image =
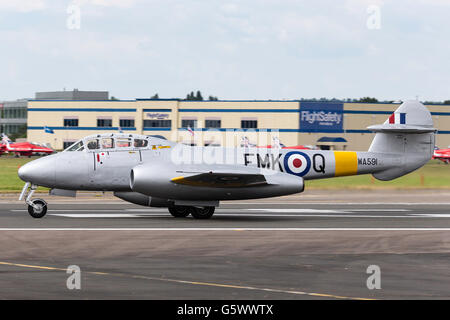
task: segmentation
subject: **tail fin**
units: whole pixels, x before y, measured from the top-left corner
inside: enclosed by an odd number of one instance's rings
[[[435,143],[435,128],[433,128],[433,122],[430,111],[421,103],[413,100],[402,103],[396,111],[381,125],[370,126],[368,129],[377,132],[368,152],[391,154],[391,158],[395,159],[392,167],[388,169],[374,174],[374,177],[380,180],[390,180],[402,176],[419,168],[428,162],[433,155]]]
[[[3,143],[8,144],[9,144],[10,140],[11,141],[7,135],[3,133],[1,135],[2,140],[1,138],[1,140]]]

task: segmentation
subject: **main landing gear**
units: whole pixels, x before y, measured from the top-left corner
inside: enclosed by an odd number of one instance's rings
[[[185,206],[171,206],[173,207],[169,207],[168,209],[172,216],[178,218],[182,218],[186,217],[190,214],[189,209],[189,207]]]
[[[182,217],[187,217],[190,213],[194,219],[207,219],[211,218],[214,213],[216,207],[212,206],[203,207],[189,206],[173,206],[168,208],[168,209],[172,216],[179,218]]]
[[[34,218],[40,218],[44,217],[47,212],[47,204],[45,200],[41,199],[35,199],[31,200],[32,196],[34,192],[37,188],[37,185],[31,184],[27,182],[24,187],[19,198],[19,200],[25,199],[26,204],[28,204],[28,211],[30,215]],[[28,191],[29,186],[30,190]]]

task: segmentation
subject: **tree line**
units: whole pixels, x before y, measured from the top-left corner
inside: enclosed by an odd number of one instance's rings
[[[203,101],[205,100],[200,90],[199,90],[194,93],[194,91],[192,91],[185,96],[187,97],[183,100],[196,101]],[[217,101],[219,97],[215,96],[209,95],[208,100],[211,101]],[[159,94],[157,93],[150,97],[150,99],[156,99],[154,100],[160,99]]]
[[[373,103],[389,103],[402,102],[399,100],[379,100],[374,97],[370,97],[366,96],[368,97],[339,99],[335,98],[324,98],[326,97],[318,98],[300,98],[299,101],[306,101],[329,102],[338,102]],[[189,92],[183,100],[190,101],[202,101],[206,100],[199,89],[195,92],[193,91]],[[439,101],[428,101],[422,102],[427,105],[438,104],[450,105],[450,100],[444,100],[443,102]],[[209,95],[207,101],[218,101],[218,96]],[[156,100],[161,99],[157,93],[149,98]],[[119,100],[116,98],[111,96],[111,100]],[[173,99],[178,99],[177,97]]]

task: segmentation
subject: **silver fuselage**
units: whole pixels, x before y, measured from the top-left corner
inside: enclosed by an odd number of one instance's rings
[[[19,177],[29,184],[33,190],[38,186],[45,186],[61,194],[60,190],[88,190],[113,191],[128,199],[140,197],[135,203],[145,203],[148,199],[212,201],[261,198],[299,193],[304,190],[305,180],[346,176],[371,173],[376,179],[385,181],[400,177],[421,167],[430,160],[434,150],[435,134],[431,113],[419,101],[406,101],[382,124],[369,127],[376,133],[368,152],[244,147],[240,148],[204,147],[192,147],[149,136],[109,133],[89,136],[77,142],[63,152],[30,162],[19,169]],[[131,191],[132,195],[123,195]]]
[[[20,168],[19,173],[21,179],[43,187],[73,190],[126,191],[130,191],[130,173],[134,167],[144,165],[148,163],[160,163],[162,170],[173,170],[173,179],[180,170],[197,172],[199,168],[219,167],[225,165],[230,166],[259,168],[265,172],[281,172],[293,174],[301,177],[305,180],[326,178],[349,175],[372,173],[384,170],[393,166],[401,168],[406,160],[399,154],[384,154],[368,152],[353,152],[263,148],[231,148],[209,147],[192,147],[154,138],[146,148],[125,148],[103,149],[62,152],[35,160]]]

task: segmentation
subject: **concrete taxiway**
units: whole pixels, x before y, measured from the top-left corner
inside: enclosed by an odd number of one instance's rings
[[[381,197],[374,192],[358,192],[344,196],[317,191],[284,198],[223,203],[211,220],[202,221],[189,218],[172,218],[165,209],[141,207],[115,200],[109,196],[74,199],[50,199],[48,215],[42,219],[34,219],[29,216],[23,203],[5,197],[0,199],[0,298],[55,299],[91,298],[96,299],[364,299],[446,299],[450,298],[450,218],[448,197],[437,197],[436,193],[390,192]],[[67,275],[66,270],[69,265],[78,265],[81,270],[81,290],[69,290],[66,286]],[[371,265],[379,266],[381,273],[381,289],[368,290],[366,282],[368,277],[367,268]]]

